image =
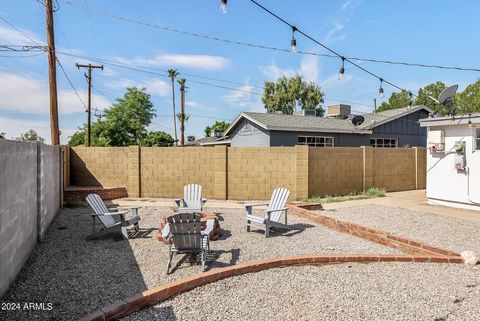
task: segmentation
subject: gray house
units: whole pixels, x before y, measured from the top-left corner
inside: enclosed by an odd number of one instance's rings
[[[272,113],[261,113],[247,112],[241,113],[225,132],[232,146],[284,146],[305,145],[323,147],[355,147],[362,146],[385,147],[399,147],[426,146],[426,129],[419,126],[419,120],[428,117],[432,110],[422,105],[391,110],[376,113],[362,114],[363,118],[352,120],[351,108],[349,105],[328,106],[327,117],[317,117],[307,111],[298,112],[293,115],[287,115]]]

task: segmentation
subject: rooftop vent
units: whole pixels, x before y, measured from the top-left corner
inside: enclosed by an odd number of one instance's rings
[[[294,110],[293,115],[306,116],[311,116],[315,117],[316,115],[316,111],[314,110],[307,110],[303,109],[299,111],[295,111]]]
[[[187,136],[187,140],[188,142],[192,142],[195,141],[195,136]]]
[[[348,118],[351,113],[351,105],[339,104],[337,105],[332,105],[328,106],[327,111],[327,117],[332,118],[339,118],[344,119]]]
[[[215,130],[217,129],[213,130],[210,133],[210,137],[215,137],[217,138],[222,137],[224,136],[224,132],[219,130]]]

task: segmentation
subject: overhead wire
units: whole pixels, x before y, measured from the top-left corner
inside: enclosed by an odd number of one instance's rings
[[[62,0],[66,3],[74,7],[94,13],[130,23],[141,25],[158,29],[182,34],[231,44],[245,46],[288,53],[292,53],[290,49],[276,47],[233,40],[187,31],[172,27],[168,27],[146,22],[136,19],[129,18],[113,14],[103,11],[80,5],[68,0]],[[433,68],[437,69],[450,70],[473,72],[480,72],[480,68],[464,67],[444,65],[419,63],[415,63],[400,61],[349,56],[342,56],[346,59],[362,62],[366,62],[396,65],[402,65],[410,67]],[[295,54],[318,56],[318,57],[339,58],[337,54],[330,54],[297,50]]]

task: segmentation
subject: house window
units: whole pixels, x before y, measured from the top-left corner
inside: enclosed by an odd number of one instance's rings
[[[475,136],[473,138],[474,148],[472,148],[476,151],[480,151],[480,128],[476,128],[475,131]]]
[[[322,136],[298,136],[298,144],[301,145],[306,145],[316,147],[334,147],[334,137]]]
[[[398,142],[396,138],[371,138],[370,141],[370,146],[375,147],[390,148],[394,148],[398,146]]]

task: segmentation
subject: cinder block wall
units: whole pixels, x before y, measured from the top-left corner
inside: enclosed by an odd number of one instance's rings
[[[361,148],[337,147],[339,148],[310,148],[309,155],[309,193],[312,196],[325,195],[343,195],[354,192],[360,192],[363,188],[363,152]]]
[[[112,187],[127,186],[129,171],[128,165],[129,161],[128,154],[131,149],[136,147],[76,147],[70,149],[70,185],[75,186],[97,186]]]
[[[130,197],[179,197],[183,192],[183,185],[190,183],[202,184],[204,195],[209,198],[242,200],[261,199],[269,199],[273,189],[277,187],[287,187],[291,192],[291,199],[303,199],[310,196],[337,195],[359,192],[371,186],[383,187],[390,191],[406,190],[425,187],[426,165],[425,148],[411,149],[375,149],[371,147],[349,148],[318,148],[305,146],[285,147],[211,147],[165,148],[132,146],[116,148],[95,148],[75,147],[70,150],[70,179],[72,185],[85,186],[126,187]]]
[[[48,226],[56,215],[60,207],[62,179],[60,148],[34,143],[19,142],[0,139],[0,297],[5,293],[27,260],[37,241],[42,239]]]
[[[229,199],[243,200],[262,199],[270,199],[273,188],[280,187],[288,188],[291,192],[291,197],[295,199],[296,193],[296,158],[295,147],[230,147],[228,150],[228,174],[227,172],[228,195]]]
[[[400,149],[373,148],[373,186],[377,186],[385,188],[388,191],[399,191],[416,189],[415,164],[415,149],[412,148]]]

